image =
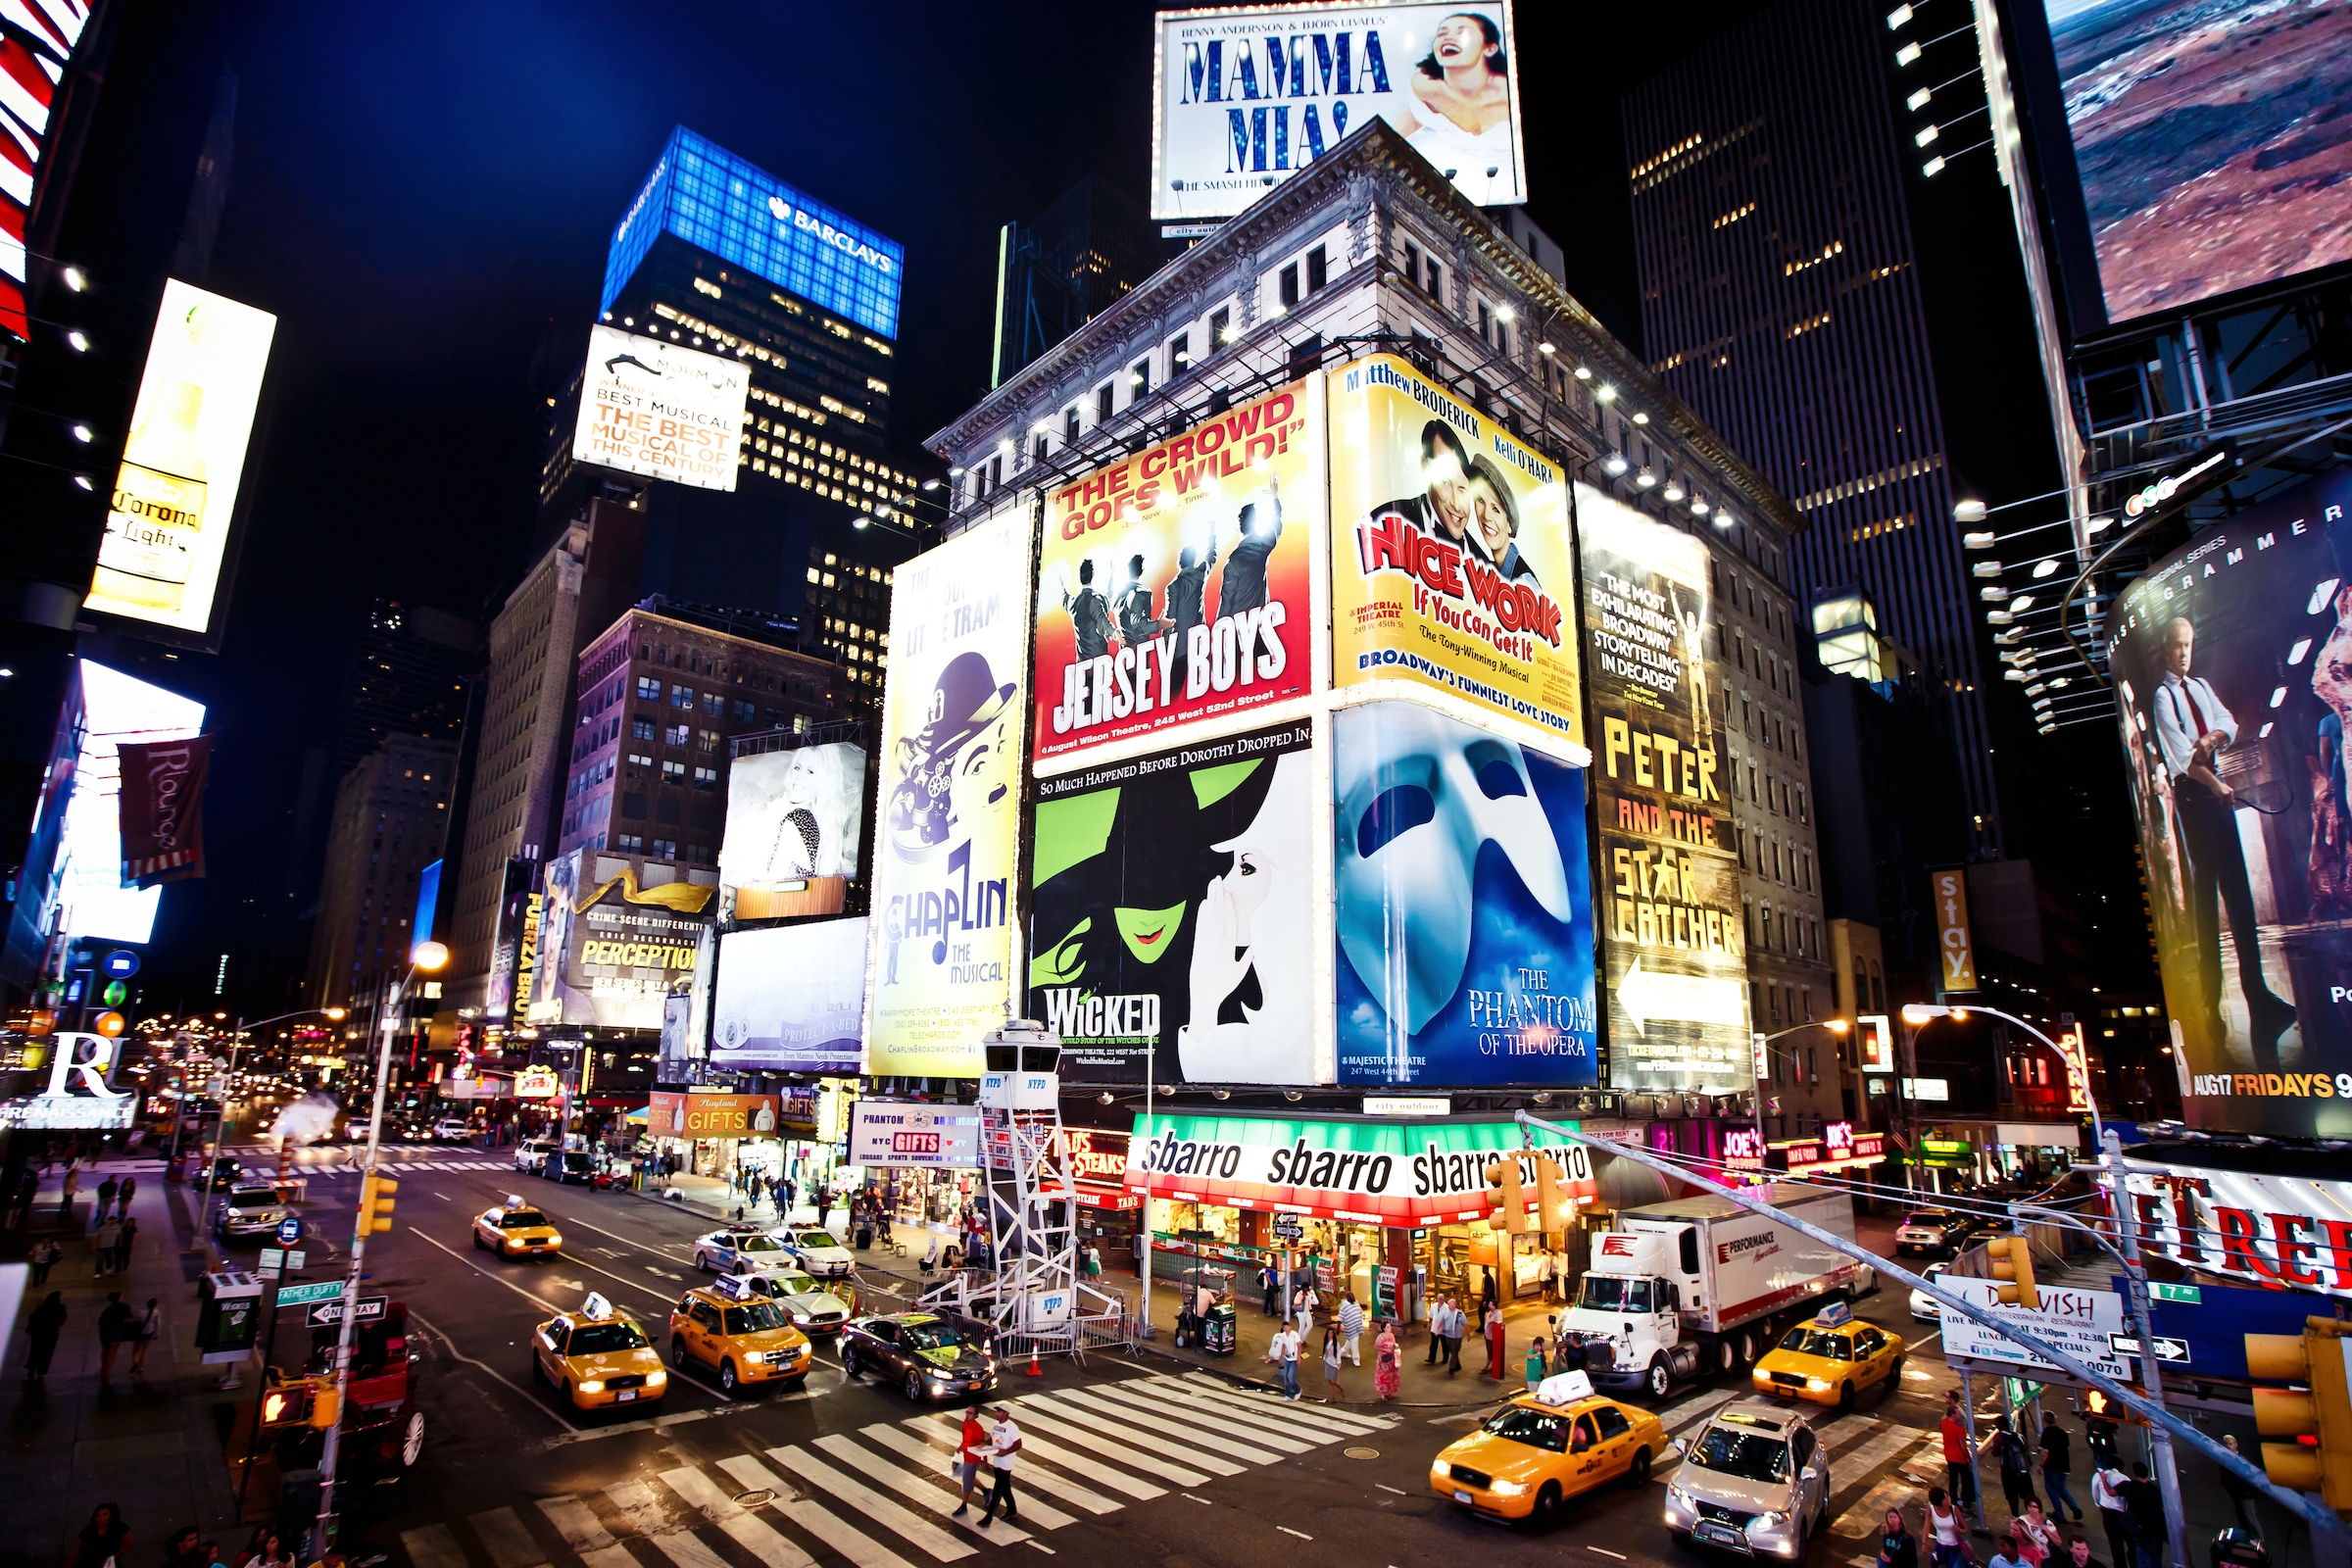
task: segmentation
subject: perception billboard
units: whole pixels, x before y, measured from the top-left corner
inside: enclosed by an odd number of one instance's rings
[[[863,977],[869,924],[864,916],[724,934],[719,942],[710,1058],[712,1067],[855,1074],[859,1071]]]
[[[579,1024],[657,1031],[663,1026],[665,998],[692,979],[716,894],[715,886],[676,882],[641,889],[634,860],[582,848],[557,858],[545,866],[545,894],[525,1020],[534,1025]]]
[[[1485,207],[1514,205],[1527,199],[1515,46],[1508,3],[1482,0],[1469,4],[1248,6],[1158,13],[1154,55],[1152,217],[1169,220],[1229,218],[1327,152],[1371,117],[1382,117],[1470,200]]]
[[[1342,710],[1333,714],[1337,1060],[1340,1083],[1371,1085],[1598,1084],[1600,1072],[1594,1011],[1593,945],[1584,776],[1495,734],[1411,702],[1381,702]]]
[[[572,453],[578,461],[688,485],[730,492],[735,490],[750,373],[747,364],[598,324],[592,328]]]
[[[1010,508],[895,569],[891,612],[891,669],[884,700],[882,775],[871,897],[875,922],[867,971],[866,1053],[868,1073],[927,1076],[978,1076],[983,1035],[1002,1024],[1012,994],[1016,946],[1010,897],[1021,829],[1022,665],[1029,632],[1024,612],[1030,589],[1030,515]]]
[[[1039,781],[1035,824],[1028,1011],[1062,1037],[1061,1075],[1077,1083],[1142,1084],[1149,1064],[1156,1082],[1300,1083],[1320,1081],[1316,1062],[1311,725],[1300,721]]]
[[[610,309],[661,232],[665,231],[888,338],[895,336],[903,284],[904,253],[902,246],[680,125],[613,232],[599,308]]]
[[[86,609],[180,634],[175,640],[210,644],[244,465],[276,320],[273,315],[168,278],[118,473]]]
[[[1314,630],[1311,561],[1324,498],[1320,377],[1278,388],[1168,440],[1054,490],[1048,498],[1036,615],[1035,757],[1041,760],[1201,720],[1225,719],[1312,689]]]
[[[1577,744],[1583,741],[1576,626],[1569,608],[1573,579],[1567,487],[1558,468],[1396,358],[1380,354],[1331,371],[1332,621],[1337,684],[1399,678],[1438,688]]]
[[[1601,891],[1597,906],[1610,1017],[1612,1087],[1639,1090],[1736,1089],[1752,1084],[1739,863],[1724,783],[1729,770],[1724,722],[1711,698],[1704,652],[1710,613],[1706,544],[1581,483],[1576,491],[1592,709]]]
[[[2124,590],[2110,652],[2186,1121],[2201,1128],[2291,1137],[2352,1137],[2352,1011],[2342,1000],[2352,986],[2352,803],[2344,749],[2352,697],[2352,468],[2340,467],[2211,528]]]

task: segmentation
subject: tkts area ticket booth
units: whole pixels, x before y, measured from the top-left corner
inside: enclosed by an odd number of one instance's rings
[[[1142,1113],[1137,1116],[1126,1165],[1126,1189],[1144,1199],[1153,1250],[1178,1273],[1182,1258],[1207,1258],[1238,1268],[1237,1293],[1248,1300],[1257,1296],[1256,1270],[1289,1257],[1294,1272],[1309,1270],[1327,1307],[1348,1290],[1371,1317],[1420,1322],[1434,1297],[1476,1302],[1491,1271],[1502,1301],[1537,1295],[1540,1267],[1522,1265],[1488,1225],[1487,1165],[1499,1154],[1521,1151],[1522,1130],[1512,1121],[1467,1117],[1390,1120],[1365,1117],[1302,1118],[1271,1113],[1236,1112],[1211,1115]],[[1566,1229],[1599,1194],[1585,1146],[1538,1143],[1568,1171],[1568,1213],[1542,1217],[1550,1230]],[[1296,1215],[1299,1239],[1289,1243],[1275,1234],[1274,1215]],[[1531,1211],[1538,1192],[1531,1163],[1521,1177]],[[1542,1237],[1519,1238],[1540,1254]]]

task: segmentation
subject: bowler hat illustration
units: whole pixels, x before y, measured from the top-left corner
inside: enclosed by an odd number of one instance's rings
[[[958,655],[942,670],[929,701],[924,728],[900,743],[897,760],[902,775],[892,794],[889,819],[895,845],[903,854],[915,855],[947,839],[950,810],[948,777],[956,752],[1003,714],[1017,691],[1016,683],[997,684],[985,657],[974,651]]]

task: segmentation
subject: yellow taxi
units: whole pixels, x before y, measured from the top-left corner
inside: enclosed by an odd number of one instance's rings
[[[1793,1327],[1776,1348],[1755,1361],[1751,1378],[1756,1392],[1847,1409],[1859,1392],[1879,1383],[1898,1384],[1905,1347],[1901,1338],[1854,1317],[1846,1302],[1830,1302],[1815,1317]]]
[[[654,1402],[663,1397],[669,1376],[642,1328],[599,1294],[591,1294],[580,1310],[562,1314],[536,1327],[532,1339],[533,1375],[556,1388],[575,1409],[584,1409]]]
[[[554,1255],[562,1250],[562,1235],[543,1212],[527,1204],[518,1195],[510,1195],[503,1203],[475,1216],[472,1223],[472,1243],[477,1250],[488,1249],[503,1257]]]
[[[1655,1414],[1594,1394],[1586,1373],[1569,1371],[1544,1379],[1532,1394],[1524,1395],[1502,1407],[1477,1432],[1445,1447],[1431,1464],[1430,1483],[1434,1494],[1489,1517],[1550,1523],[1569,1499],[1621,1480],[1639,1489],[1648,1483],[1653,1459],[1667,1447],[1666,1432]]]
[[[769,1384],[805,1380],[813,1360],[810,1344],[784,1306],[743,1279],[723,1276],[710,1287],[688,1290],[669,1315],[669,1360],[682,1370],[690,1361],[714,1369],[721,1389],[732,1396],[741,1384]]]

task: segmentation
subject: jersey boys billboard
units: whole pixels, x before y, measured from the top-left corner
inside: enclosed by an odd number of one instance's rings
[[[1713,711],[1704,652],[1709,610],[1706,545],[1581,483],[1576,491],[1592,709],[1601,889],[1597,905],[1610,1021],[1612,1085],[1621,1089],[1738,1089],[1752,1082],[1739,866],[1725,787],[1728,770],[1721,714]]]
[[[896,569],[871,906],[875,930],[867,969],[866,1070],[880,1075],[978,1076],[983,1034],[1003,1023],[1011,995],[1014,956],[1011,892],[1020,826],[1022,607],[1030,579],[1030,514],[1009,509]]]
[[[1200,720],[1226,717],[1311,690],[1313,678],[1310,562],[1321,510],[1322,457],[1318,379],[1275,389],[1170,440],[1054,491],[1047,499],[1036,619],[1035,754],[1040,760]]]
[[[1340,685],[1393,677],[1431,685],[1574,743],[1583,742],[1567,487],[1557,467],[1391,356],[1374,356],[1331,371],[1332,605],[1335,681]]]
[[[1060,1034],[1065,1082],[1142,1084],[1150,1050],[1157,1082],[1316,1082],[1312,787],[1309,723],[1298,723],[1199,743],[1175,751],[1039,781],[1036,814],[1029,1014]]]

